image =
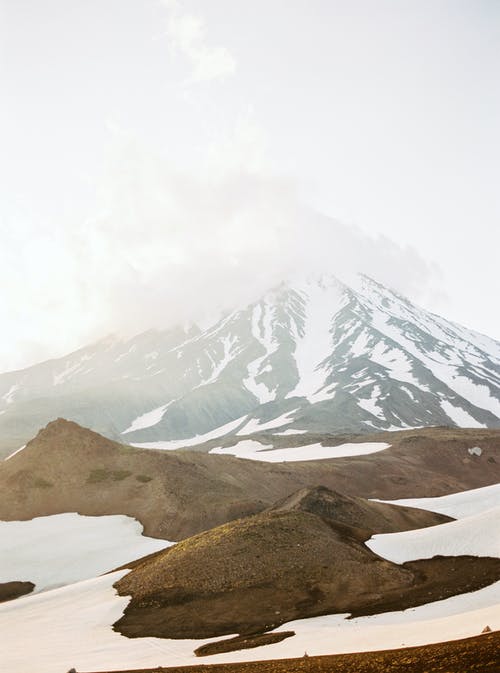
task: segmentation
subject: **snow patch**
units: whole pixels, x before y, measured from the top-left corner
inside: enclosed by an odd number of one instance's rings
[[[414,385],[424,390],[428,390],[427,386],[423,386],[413,375],[411,362],[401,349],[390,347],[382,341],[377,343],[370,356],[371,361],[384,367],[388,371],[390,378]]]
[[[33,581],[36,591],[62,586],[103,573],[135,559],[170,546],[171,542],[142,536],[143,526],[137,521],[127,516],[119,515],[96,517],[83,516],[76,513],[65,513],[22,521],[0,521],[0,582],[19,581]]]
[[[277,436],[281,436],[294,435],[305,434],[309,431],[305,430],[293,429],[289,429],[282,432],[278,432],[274,433],[273,434]]]
[[[286,397],[304,397],[313,402],[329,399],[332,395],[325,391],[327,372],[325,362],[332,354],[332,335],[331,331],[333,318],[345,303],[345,295],[338,282],[333,279],[329,282],[311,283],[306,284],[299,292],[305,300],[305,320],[302,336],[295,327],[293,333],[295,344],[294,356],[298,374],[298,382],[295,388],[288,393]],[[320,397],[315,400],[312,396],[319,393]]]
[[[243,381],[244,386],[259,400],[260,404],[264,404],[275,399],[276,395],[276,390],[270,390],[265,383],[256,381],[257,377],[266,371],[272,370],[269,364],[262,369],[262,363],[273,353],[277,350],[278,344],[274,341],[272,325],[272,320],[275,310],[268,302],[264,301],[253,307],[251,324],[252,330],[252,335],[256,340],[264,349],[264,355],[254,360],[248,364],[247,369],[248,376]]]
[[[368,333],[366,331],[362,331],[356,338],[350,347],[350,351],[354,357],[358,357],[365,354],[367,351],[370,338]]]
[[[141,415],[132,421],[131,425],[120,434],[126,434],[138,430],[143,429],[157,425],[162,419],[167,409],[172,403],[173,401],[170,402],[154,409]]]
[[[357,404],[361,408],[367,411],[371,414],[382,420],[385,420],[383,409],[378,406],[377,402],[380,396],[381,391],[380,386],[375,385],[370,398],[358,398]]]
[[[289,417],[298,411],[298,408],[291,411],[287,412],[276,418],[266,422],[261,423],[259,419],[251,419],[235,434],[240,435],[246,435],[276,428],[292,423],[293,419]]]
[[[26,446],[27,445],[23,445],[5,458],[4,460],[8,460],[23,450]]]
[[[280,449],[274,449],[270,446],[265,446],[254,440],[244,440],[232,447],[216,448],[212,449],[209,453],[216,454],[233,455],[240,458],[268,462],[291,462],[317,460],[346,457],[351,456],[365,455],[378,452],[390,447],[390,445],[382,442],[358,443],[348,443],[333,447],[324,446],[316,444]]]
[[[430,498],[414,498],[389,501],[377,500],[380,502],[386,502],[390,504],[413,507],[443,514],[457,519],[479,514],[495,507],[500,507],[500,484],[483,487],[455,493],[443,496]]]
[[[440,404],[443,410],[452,421],[459,427],[470,427],[483,428],[487,426],[478,422],[462,408],[458,406],[456,406],[445,400],[441,400]]]
[[[167,450],[175,450],[181,448],[197,445],[230,433],[242,423],[248,417],[245,415],[213,430],[201,435],[196,435],[192,437],[183,439],[164,441],[160,441],[140,443],[133,443],[130,445],[140,448]]]
[[[366,544],[373,552],[386,559],[398,563],[425,558],[431,558],[437,555],[450,556],[468,555],[500,557],[500,528],[498,524],[500,517],[500,505],[486,511],[451,522],[428,528],[398,533],[374,535]]]
[[[231,335],[222,337],[218,342],[221,343],[223,352],[222,357],[219,362],[215,362],[208,350],[204,352],[210,361],[212,366],[212,371],[209,377],[201,381],[195,388],[198,388],[210,384],[217,380],[220,375],[235,356],[236,352],[234,347],[238,342],[238,337]]]

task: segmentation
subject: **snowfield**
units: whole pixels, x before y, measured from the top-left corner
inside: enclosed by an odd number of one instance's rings
[[[246,435],[254,433],[282,427],[287,425],[293,422],[293,418],[289,418],[300,409],[294,409],[294,410],[286,412],[278,417],[266,422],[262,422],[258,419],[251,419],[235,434],[240,435]]]
[[[170,546],[171,542],[142,536],[143,526],[134,519],[121,515],[94,517],[84,516],[74,513],[65,513],[24,521],[0,522],[0,583],[12,581],[32,581],[35,585],[35,592],[65,585],[95,576],[113,569],[130,561]]]
[[[484,512],[455,521],[428,528],[398,533],[382,534],[373,536],[366,544],[373,552],[386,559],[398,563],[432,557],[438,555],[452,556],[465,555],[500,557],[500,505]]]
[[[184,448],[197,445],[213,439],[215,439],[232,432],[248,417],[246,415],[241,417],[202,435],[196,435],[190,438],[175,440],[135,443],[129,445],[141,448],[164,450],[176,450],[180,448]]]
[[[281,449],[274,449],[270,446],[266,446],[254,440],[244,440],[231,447],[211,449],[209,453],[214,454],[232,455],[241,458],[266,462],[291,462],[338,458],[350,456],[365,455],[381,451],[390,447],[390,444],[381,442],[361,443],[347,443],[333,447],[323,446],[319,443],[297,447]]]
[[[403,499],[388,501],[381,501],[391,504],[418,508],[436,512],[458,519],[484,512],[494,507],[500,507],[500,483],[489,486],[456,493],[444,496],[431,498],[417,498]]]
[[[294,630],[296,635],[280,643],[254,649],[216,655],[201,660],[193,654],[193,649],[211,640],[170,640],[154,638],[129,639],[113,631],[110,625],[119,619],[128,602],[128,598],[117,596],[112,585],[128,571],[120,571],[37,595],[28,596],[0,605],[0,631],[5,645],[0,652],[0,670],[12,673],[60,673],[74,667],[78,670],[92,671],[259,660],[302,656],[305,650],[311,655],[374,650],[420,645],[478,635],[487,623],[493,630],[500,629],[500,582],[479,591],[409,610],[347,620],[345,615],[332,615],[296,621],[281,626],[277,631]],[[25,650],[28,643],[33,656]]]
[[[128,639],[110,628],[121,617],[129,598],[117,596],[112,584],[127,573],[126,569],[41,593],[28,595],[0,605],[0,630],[4,644],[0,652],[0,670],[12,673],[57,673],[71,669],[90,671],[262,660],[303,656],[304,650],[313,655],[374,650],[414,646],[478,635],[487,624],[494,630],[500,629],[500,582],[480,590],[411,609],[349,620],[342,614],[299,620],[282,625],[277,631],[294,630],[296,635],[282,642],[253,649],[216,655],[201,661],[192,653],[197,646],[219,639],[191,640],[173,640],[153,638]],[[461,512],[467,507],[474,513],[459,520],[429,528],[399,533],[374,536],[367,544],[375,553],[397,562],[445,554],[500,555],[499,505],[476,512],[497,500],[499,485],[429,500]],[[92,571],[93,563],[101,566],[97,572],[120,564],[111,554],[116,549],[119,530],[125,529],[136,544],[166,546],[170,543],[140,537],[140,525],[126,517],[81,517],[71,514],[43,518],[29,522],[13,522],[12,531],[21,531],[21,525],[33,524],[39,537],[38,542],[24,529],[13,549],[18,553],[32,546],[27,578],[33,580],[39,545],[44,561],[40,566],[50,566],[53,561],[49,551],[54,548],[65,560],[57,571],[60,584],[65,578],[66,566],[76,565],[79,573]],[[43,542],[41,524],[59,521],[59,532],[71,537],[62,549],[54,540]],[[89,520],[88,539],[82,536],[81,520]],[[85,555],[92,537],[98,541],[86,562]],[[154,550],[134,547],[136,557]],[[11,556],[4,539],[1,557]],[[36,656],[31,664],[26,642]],[[100,519],[104,526],[97,532],[95,519]],[[47,585],[56,578],[43,577]]]
[[[180,661],[196,662],[192,650],[199,644],[194,641],[163,641],[159,639],[129,639],[112,630],[111,625],[119,619],[129,601],[128,597],[118,597],[112,585],[128,571],[119,571],[101,577],[84,581],[40,594],[27,596],[8,603],[0,604],[0,627],[3,643],[9,643],[9,647],[2,647],[0,653],[0,670],[12,673],[62,673],[73,667],[80,671],[109,670],[157,666],[161,664],[170,665]],[[179,659],[179,643],[182,655]]]

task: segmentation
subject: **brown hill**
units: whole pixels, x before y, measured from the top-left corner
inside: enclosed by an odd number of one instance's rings
[[[263,463],[207,453],[155,451],[128,447],[109,440],[72,422],[61,419],[46,426],[21,452],[0,464],[0,520],[24,519],[70,511],[88,515],[125,514],[136,518],[144,525],[146,534],[167,539],[178,540],[233,519],[262,511],[297,490],[320,485],[359,496],[390,499],[395,497],[437,495],[500,481],[500,431],[423,431],[419,434],[394,433],[395,446],[380,453],[350,458],[294,463]],[[441,522],[444,517],[406,508],[411,515],[401,515],[400,529],[416,528]],[[483,450],[482,456],[471,456],[466,449],[479,444]],[[381,511],[386,506],[373,504],[372,511]]]
[[[324,612],[345,612],[352,608],[353,596],[363,596],[369,600],[379,595],[412,584],[413,573],[377,557],[364,546],[354,531],[345,526],[331,524],[308,512],[289,511],[267,513],[228,523],[184,541],[163,553],[138,565],[115,585],[121,595],[131,595],[132,599],[116,627],[123,634],[134,637],[146,635],[175,638],[202,638],[235,633],[251,633],[265,631],[284,622]]]
[[[365,541],[375,533],[398,532],[428,525],[428,518],[429,512],[425,512],[425,516],[420,521],[414,508],[390,505],[343,494],[329,489],[323,486],[312,488],[304,488],[276,503],[269,511],[279,512],[300,511],[309,512],[329,521],[342,524],[358,529],[360,534]],[[441,523],[451,519],[444,516]]]
[[[120,594],[133,596],[122,617],[114,627],[128,637],[204,638],[237,633],[244,635],[248,647],[248,635],[257,635],[292,620],[332,613],[368,614],[411,607],[482,587],[500,578],[500,559],[467,557],[441,558],[398,565],[380,558],[363,544],[367,531],[315,515],[300,508],[267,512],[225,524],[183,541],[175,546],[134,564],[134,569],[114,585]],[[335,499],[335,494],[310,493],[309,502]],[[208,654],[217,651],[218,644],[210,644]],[[240,644],[236,641],[233,649],[239,649]]]

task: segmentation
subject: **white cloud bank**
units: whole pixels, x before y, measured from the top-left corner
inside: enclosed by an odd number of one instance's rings
[[[372,237],[361,230],[320,215],[300,202],[293,182],[245,169],[239,153],[228,148],[226,159],[211,172],[209,165],[198,175],[182,173],[132,139],[119,135],[115,140],[101,194],[100,214],[82,225],[18,226],[10,230],[10,244],[0,252],[0,283],[11,288],[0,308],[0,318],[6,334],[0,349],[0,369],[5,370],[42,357],[63,352],[110,332],[136,333],[152,327],[163,328],[181,322],[212,319],[218,312],[251,302],[263,292],[300,271],[328,271],[343,277],[360,270],[412,297],[422,297],[435,270],[413,250],[401,247],[384,237]],[[40,344],[51,344],[46,352]]]
[[[383,237],[374,238],[361,231],[317,214],[300,202],[293,184],[287,180],[230,167],[214,176],[181,174],[133,142],[126,141],[115,148],[105,192],[102,214],[80,231],[79,242],[81,273],[85,269],[85,292],[107,317],[107,329],[139,330],[143,327],[164,326],[180,321],[194,321],[212,316],[215,312],[251,301],[264,291],[300,271],[330,271],[343,277],[360,270],[413,296],[420,294],[433,270],[414,251],[402,248]]]
[[[102,180],[97,214],[83,222],[82,207],[69,208],[70,214],[51,218],[40,213],[35,199],[27,200],[32,210],[25,217],[16,205],[10,220],[1,221],[0,282],[4,289],[0,306],[0,320],[3,330],[0,345],[0,371],[17,368],[45,358],[61,355],[109,332],[137,333],[152,327],[167,327],[177,323],[205,321],[219,312],[254,300],[259,294],[300,271],[332,272],[343,278],[359,270],[424,303],[437,270],[411,248],[398,245],[387,237],[373,235],[321,215],[300,201],[297,184],[268,170],[272,162],[266,161],[266,130],[252,118],[252,106],[224,116],[224,105],[207,95],[207,88],[197,84],[226,80],[236,71],[236,59],[227,47],[213,44],[200,15],[186,11],[178,0],[162,0],[162,35],[181,71],[186,64],[190,70],[176,94],[186,105],[180,107],[189,119],[174,115],[168,123],[162,116],[161,129],[166,133],[157,153],[139,130],[123,133],[119,123],[107,125],[112,137],[106,174]],[[36,175],[42,192],[48,191],[51,202],[60,200],[65,193],[64,170],[78,162],[68,150],[55,178],[44,183],[45,175]],[[168,102],[176,106],[174,94]]]

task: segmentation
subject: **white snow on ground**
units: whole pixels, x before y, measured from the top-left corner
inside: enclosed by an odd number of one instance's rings
[[[204,434],[185,439],[136,443],[130,445],[140,448],[167,450],[175,450],[181,448],[197,445],[222,436],[231,432],[243,422],[247,416],[245,415],[226,424]]]
[[[221,337],[217,343],[222,345],[222,356],[219,362],[216,362],[208,350],[204,351],[206,356],[210,361],[212,366],[212,371],[209,377],[201,381],[195,388],[195,389],[209,384],[215,381],[237,354],[238,349],[234,347],[238,345],[238,338],[233,335]]]
[[[289,429],[282,432],[277,432],[273,433],[274,435],[279,436],[294,435],[305,434],[309,431],[305,430],[293,429]]]
[[[240,435],[246,435],[258,432],[272,429],[284,426],[293,422],[293,419],[289,417],[299,410],[295,409],[285,413],[267,422],[261,423],[259,419],[251,419],[235,434]]]
[[[159,423],[162,419],[165,412],[172,402],[169,402],[141,415],[134,419],[128,428],[124,430],[121,434],[126,434],[134,431],[151,427]]]
[[[350,350],[351,354],[355,357],[365,354],[367,350],[370,337],[367,331],[362,331],[356,338],[351,345]]]
[[[474,405],[489,410],[500,419],[500,400],[493,397],[488,386],[477,384],[464,376],[458,375],[459,369],[456,367],[453,377],[453,385],[449,386],[463,397],[468,400]]]
[[[61,673],[73,667],[80,671],[109,670],[173,665],[177,663],[199,663],[192,650],[204,641],[171,641],[153,638],[129,639],[112,630],[111,625],[120,618],[129,601],[129,597],[118,597],[111,585],[128,572],[119,571],[95,579],[91,579],[40,594],[23,597],[7,603],[0,604],[0,630],[2,634],[2,647],[0,651],[0,670],[11,673]]]
[[[449,418],[460,427],[488,427],[477,421],[461,407],[452,405],[451,403],[445,400],[441,400],[440,405]]]
[[[385,420],[385,416],[382,408],[378,406],[377,402],[380,396],[381,391],[380,386],[375,385],[370,398],[364,398],[360,397],[357,402],[358,406],[373,415],[380,419]]]
[[[486,624],[495,630],[500,628],[500,581],[490,586],[478,591],[402,611],[346,620],[342,615],[330,615],[290,622],[280,627],[277,631],[294,630],[297,635],[278,644],[260,648],[260,656],[254,658],[282,658],[300,656],[306,651],[311,655],[315,655],[371,651],[421,645],[479,635]],[[250,658],[238,657],[239,662]]]
[[[295,388],[286,395],[287,399],[295,396],[306,397],[311,403],[332,398],[334,394],[333,390],[324,391],[327,372],[321,365],[324,360],[331,356],[332,346],[331,324],[334,316],[345,302],[345,296],[337,281],[333,279],[327,283],[307,283],[300,292],[306,300],[304,333],[302,337],[295,329],[293,334],[296,346],[294,355],[298,372],[298,382]]]
[[[439,497],[402,499],[389,501],[381,501],[391,504],[418,508],[436,512],[458,519],[482,513],[495,507],[500,507],[500,484],[493,485],[451,494]]]
[[[210,451],[211,454],[233,455],[241,458],[266,462],[292,462],[325,459],[371,454],[389,448],[389,444],[380,442],[364,443],[352,443],[344,444],[334,447],[326,447],[318,444],[282,449],[273,449],[269,446],[265,446],[254,440],[244,440],[231,447],[221,448],[215,448]]]
[[[382,341],[379,341],[369,356],[372,361],[388,370],[390,378],[415,385],[415,386],[428,390],[427,386],[422,386],[417,379],[413,376],[411,363],[405,354],[399,349],[390,347]]]
[[[373,326],[385,335],[400,344],[405,350],[423,363],[437,379],[445,383],[451,390],[463,397],[479,408],[489,410],[500,419],[500,401],[492,396],[491,392],[486,386],[477,384],[465,377],[460,375],[459,370],[460,365],[469,362],[472,356],[470,352],[462,353],[460,341],[457,335],[439,333],[436,338],[443,338],[450,346],[448,353],[452,360],[445,358],[442,354],[425,352],[419,348],[417,343],[407,338],[400,329],[390,322],[391,315],[385,311],[383,307],[373,302],[372,322]],[[423,313],[407,316],[403,313],[401,317],[414,321],[425,320],[425,330],[432,332],[432,325]],[[390,310],[397,315],[395,308],[399,308],[393,303]]]
[[[132,560],[170,546],[171,542],[142,536],[143,526],[133,518],[121,515],[94,517],[82,516],[75,513],[66,513],[22,521],[0,522],[0,583],[17,580],[35,582],[35,591],[61,586],[101,574]]]
[[[27,445],[24,445],[19,448],[6,457],[4,460],[8,460],[23,450],[26,446]]]
[[[388,560],[398,563],[441,555],[448,556],[467,555],[500,557],[500,505],[486,511],[451,522],[428,528],[398,533],[374,535],[366,544],[373,552]]]
[[[273,337],[272,321],[274,309],[268,302],[265,301],[258,304],[253,308],[252,319],[252,334],[256,341],[264,348],[264,354],[260,357],[252,361],[247,367],[248,377],[242,381],[245,386],[259,401],[261,405],[275,399],[276,391],[268,389],[265,383],[256,381],[256,379],[262,372],[262,365],[265,359],[277,350],[278,344]]]
[[[210,640],[172,640],[153,638],[126,638],[111,629],[111,625],[119,619],[129,599],[117,596],[111,585],[127,572],[121,571],[37,595],[23,597],[0,605],[0,629],[3,645],[0,651],[0,670],[12,673],[60,673],[72,667],[86,671],[130,669],[149,667],[221,663],[299,657],[306,651],[311,655],[389,649],[462,638],[479,634],[487,623],[493,630],[500,629],[500,582],[481,590],[404,611],[346,620],[344,615],[331,615],[295,621],[282,625],[277,631],[294,630],[296,635],[274,645],[216,655],[201,659],[195,657],[192,650]]]

